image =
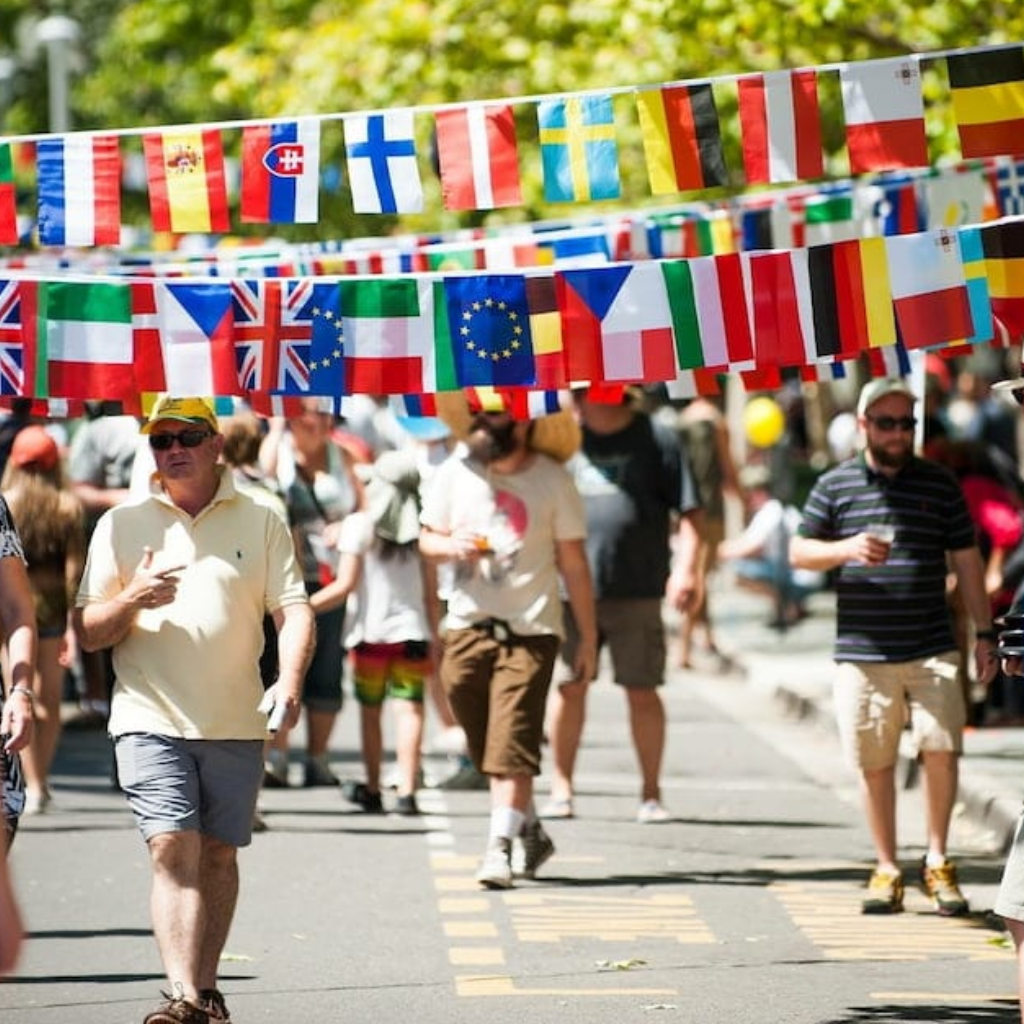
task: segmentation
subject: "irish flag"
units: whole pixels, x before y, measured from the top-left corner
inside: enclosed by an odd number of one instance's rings
[[[37,338],[35,396],[46,397],[125,400],[134,395],[137,389],[133,366],[132,308],[130,286],[120,282],[93,282],[49,281],[40,282],[37,295]]]

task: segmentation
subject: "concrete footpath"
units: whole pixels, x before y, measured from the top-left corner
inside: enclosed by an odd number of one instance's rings
[[[766,627],[767,616],[758,617],[755,607],[764,608],[764,600],[737,592],[726,578],[713,584],[710,600],[715,630],[721,647],[729,654],[749,685],[773,697],[790,715],[817,727],[835,731],[831,692],[834,665],[831,654],[835,623],[835,597],[831,592],[813,595],[809,603],[811,616],[782,633]],[[1024,727],[985,726],[968,728],[961,766],[958,815],[967,818],[974,827],[990,834],[993,849],[1004,851],[1010,846],[1024,796]],[[917,785],[916,764],[904,749],[900,775],[905,786]]]

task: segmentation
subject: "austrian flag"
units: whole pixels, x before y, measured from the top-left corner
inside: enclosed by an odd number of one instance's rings
[[[318,219],[318,197],[320,120],[310,119],[247,127],[243,129],[241,216],[243,223],[315,223]]]
[[[445,208],[453,210],[472,209],[488,209],[519,205],[521,201],[515,126],[512,108],[507,105],[471,105],[437,112],[436,121],[439,167]]]

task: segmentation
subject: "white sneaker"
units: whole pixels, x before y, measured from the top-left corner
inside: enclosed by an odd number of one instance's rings
[[[476,876],[476,880],[483,888],[495,890],[512,888],[513,883],[513,874],[511,862],[511,849],[512,845],[510,839],[492,839]]]
[[[664,823],[672,820],[670,814],[661,804],[658,800],[648,800],[641,804],[636,817],[637,822],[646,824],[653,823]]]

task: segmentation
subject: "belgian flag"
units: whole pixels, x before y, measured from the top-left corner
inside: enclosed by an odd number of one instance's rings
[[[1024,153],[1024,47],[1017,45],[947,56],[947,63],[954,116],[958,127],[963,157],[968,158]]]

